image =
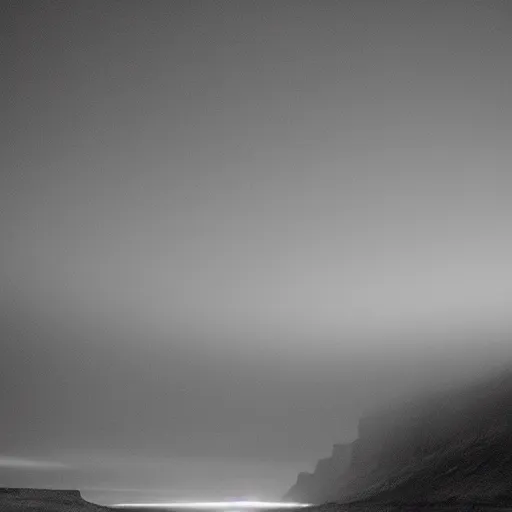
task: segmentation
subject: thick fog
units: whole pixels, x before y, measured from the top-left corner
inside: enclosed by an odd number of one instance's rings
[[[338,442],[352,441],[362,412],[423,389],[454,385],[506,364],[511,355],[512,257],[512,184],[510,138],[512,128],[511,7],[506,1],[326,1],[304,2],[90,1],[5,3],[6,93],[2,98],[6,136],[2,137],[1,212],[1,301],[0,476],[7,485],[71,486],[93,493],[158,491],[179,499],[280,498],[301,470],[308,470]]]

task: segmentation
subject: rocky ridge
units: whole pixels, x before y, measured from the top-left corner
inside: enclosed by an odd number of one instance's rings
[[[469,387],[424,397],[397,407],[366,416],[359,421],[358,438],[349,446],[350,458],[344,473],[315,471],[312,475],[299,476],[297,482],[286,495],[287,499],[316,503],[334,502],[343,503],[375,503],[402,504],[464,503],[504,506],[512,503],[512,372],[505,372],[499,376]]]

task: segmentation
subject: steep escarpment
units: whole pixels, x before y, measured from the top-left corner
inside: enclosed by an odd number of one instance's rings
[[[306,502],[315,503],[321,501],[325,495],[331,494],[336,488],[337,482],[348,469],[351,459],[351,452],[352,448],[351,444],[335,444],[330,457],[319,460],[313,473],[302,472],[298,476],[297,481],[284,497],[285,501]]]
[[[37,512],[107,512],[113,510],[108,508],[93,504],[86,501],[82,498],[80,492],[75,490],[58,490],[38,489],[16,488],[0,488],[0,510],[3,512],[19,512],[24,511]]]
[[[303,492],[302,500],[318,502],[328,501],[349,502],[358,501],[401,504],[447,502],[499,505],[512,503],[512,373],[505,373],[498,377],[468,388],[418,399],[402,406],[365,417],[359,423],[358,439],[352,443],[350,461],[347,469],[335,482],[323,487],[320,494]]]

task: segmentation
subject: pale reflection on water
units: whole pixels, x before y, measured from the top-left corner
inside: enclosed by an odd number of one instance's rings
[[[243,501],[239,502],[185,502],[163,503],[122,503],[114,505],[115,508],[158,509],[174,510],[179,509],[190,509],[199,511],[205,509],[211,510],[214,512],[250,512],[256,510],[263,511],[273,509],[296,509],[310,506],[310,504],[283,502],[270,502],[248,501]]]

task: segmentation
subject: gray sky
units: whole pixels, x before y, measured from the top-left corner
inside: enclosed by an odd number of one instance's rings
[[[506,0],[280,1],[90,1],[4,2],[4,71],[2,165],[0,191],[2,343],[0,402],[0,477],[11,485],[69,485],[86,489],[163,489],[173,496],[200,499],[235,497],[275,498],[283,494],[300,470],[312,469],[317,458],[328,455],[333,442],[352,441],[360,412],[428,385],[444,385],[501,362],[510,355],[512,288],[512,150],[512,70],[512,8]]]

